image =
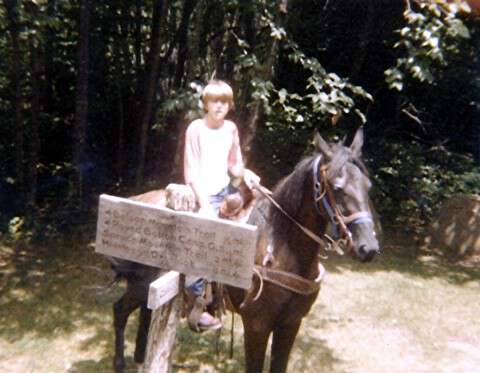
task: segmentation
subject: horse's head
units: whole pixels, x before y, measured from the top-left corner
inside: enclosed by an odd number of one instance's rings
[[[313,169],[316,175],[315,190],[315,197],[319,209],[328,214],[329,218],[338,234],[339,238],[345,238],[350,249],[363,261],[370,261],[379,250],[379,244],[375,233],[373,220],[368,193],[371,186],[366,170],[360,159],[363,142],[363,134],[362,129],[358,130],[350,147],[346,147],[343,143],[329,144],[317,133],[315,137],[315,146],[320,155]]]

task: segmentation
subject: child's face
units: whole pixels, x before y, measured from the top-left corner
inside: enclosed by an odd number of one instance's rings
[[[213,119],[218,120],[216,121],[223,120],[227,114],[229,110],[229,103],[226,101],[220,98],[212,98],[207,101],[206,105],[206,109],[209,116]]]

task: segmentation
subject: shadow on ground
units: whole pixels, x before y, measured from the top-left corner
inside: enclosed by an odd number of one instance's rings
[[[303,329],[305,330],[297,336],[289,364],[289,371],[296,372],[334,372],[343,373],[342,366],[343,362],[340,358],[336,356],[335,351],[328,346],[326,341],[322,336],[307,329]],[[327,321],[318,319],[315,319],[315,321],[311,321],[311,326],[320,327],[318,328],[326,327]],[[299,358],[296,357],[296,351],[300,352]]]
[[[107,261],[87,247],[88,240],[81,238],[72,238],[67,242],[52,242],[48,246],[19,244],[0,242],[0,341],[12,346],[10,351],[0,352],[0,358],[12,358],[17,350],[20,356],[26,352],[20,347],[26,344],[31,346],[29,361],[35,361],[49,358],[56,355],[48,345],[65,341],[70,345],[61,349],[79,351],[84,356],[72,356],[70,365],[65,368],[70,372],[83,373],[112,371],[114,329],[113,331],[112,304],[122,295],[124,285],[117,285],[112,292],[99,295],[96,288],[106,285],[112,278],[113,274],[110,270]],[[229,341],[226,330],[218,343],[219,355],[215,351],[216,340],[213,336],[193,334],[183,325],[179,330],[177,349],[174,360],[174,371],[196,372],[201,365],[214,366],[217,372],[237,372],[243,370],[243,345],[237,334],[233,359],[228,359]],[[138,322],[138,310],[129,319],[126,331],[126,339],[132,348]],[[125,352],[127,371],[137,371],[138,367],[134,362],[130,352]],[[238,317],[236,334],[240,333],[241,327]]]
[[[106,284],[112,275],[105,261],[88,249],[84,239],[77,237],[67,241],[52,242],[47,246],[41,245],[13,244],[0,241],[0,341],[5,341],[11,346],[28,344],[31,348],[32,359],[36,360],[34,349],[50,351],[48,345],[58,340],[73,345],[77,350],[88,351],[93,348],[102,355],[99,369],[105,368],[111,371],[113,337],[112,318],[111,312],[113,299],[118,296],[121,288],[106,296],[98,296],[94,288]],[[87,368],[81,370],[84,365],[74,367],[75,371],[93,372],[98,370],[95,361],[95,369]],[[6,357],[11,357],[11,351],[4,352]],[[19,355],[25,353],[19,348]]]
[[[85,238],[73,237],[66,241],[53,242],[48,245],[13,245],[0,242],[0,339],[13,344],[26,337],[51,341],[61,337],[67,339],[82,332],[86,335],[74,346],[78,350],[88,352],[95,350],[97,359],[80,357],[69,367],[68,371],[78,373],[112,371],[111,364],[113,353],[112,305],[122,292],[121,286],[108,295],[97,296],[92,287],[106,284],[111,273],[106,261],[87,247]],[[460,284],[480,279],[480,269],[461,267],[431,253],[417,249],[414,241],[391,242],[387,241],[384,245],[384,252],[370,263],[363,264],[349,257],[330,256],[325,262],[328,271],[356,270],[366,273],[378,271],[394,271],[424,278],[438,277],[455,284]],[[213,366],[216,372],[236,372],[244,370],[240,320],[236,318],[236,336],[233,359],[229,358],[230,341],[229,332],[224,331],[218,343],[218,354],[216,346],[217,342],[214,336],[193,334],[184,327],[180,329],[174,362],[174,372],[196,372],[203,366]],[[307,331],[297,338],[294,350],[301,351],[302,358],[296,359],[294,354],[289,366],[292,371],[315,371],[315,366],[322,366],[327,372],[329,367],[341,370],[342,362],[320,337]],[[136,320],[132,320],[127,329],[127,340],[134,341]],[[136,371],[137,367],[127,352],[127,371]]]
[[[334,272],[346,269],[368,273],[378,271],[394,271],[420,277],[425,279],[435,277],[441,278],[455,285],[461,285],[471,281],[476,281],[480,280],[480,267],[468,267],[460,265],[449,260],[435,251],[421,245],[420,241],[417,237],[400,235],[391,233],[389,238],[387,233],[382,246],[382,252],[374,258],[372,262],[367,263],[363,263],[349,255],[340,256],[336,254],[330,254],[326,260],[322,261],[329,272]]]
[[[47,338],[61,332],[74,333],[78,325],[74,322],[78,320],[91,325],[98,325],[101,330],[104,323],[110,324],[111,320],[105,318],[105,314],[110,312],[111,304],[111,297],[96,297],[92,286],[105,284],[110,274],[105,262],[97,257],[97,270],[87,266],[89,257],[93,257],[84,246],[63,244],[56,242],[47,246],[37,246],[33,247],[20,244],[13,246],[2,245],[0,249],[1,266],[0,270],[2,286],[0,290],[0,335],[12,342],[20,338],[26,333],[34,333]]]

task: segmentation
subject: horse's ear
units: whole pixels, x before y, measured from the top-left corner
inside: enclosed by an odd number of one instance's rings
[[[350,148],[355,158],[356,156],[357,158],[361,156],[361,150],[363,145],[364,139],[363,129],[361,126],[357,131],[352,142],[350,146]]]
[[[330,145],[324,140],[318,131],[315,132],[314,141],[316,151],[323,154],[326,158],[330,159],[332,155],[331,148],[330,150]]]

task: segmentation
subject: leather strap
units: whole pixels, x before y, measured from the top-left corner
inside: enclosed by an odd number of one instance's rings
[[[258,265],[255,266],[261,276],[263,281],[269,282],[295,293],[303,295],[310,295],[319,291],[325,272],[323,267],[319,262],[319,276],[313,281],[290,272],[265,267]]]
[[[325,243],[320,237],[310,230],[302,225],[295,219],[276,202],[271,196],[272,193],[267,189],[259,184],[254,184],[253,186],[265,197],[291,221],[299,228],[309,237],[316,242],[324,247]]]

